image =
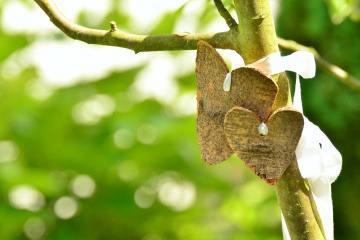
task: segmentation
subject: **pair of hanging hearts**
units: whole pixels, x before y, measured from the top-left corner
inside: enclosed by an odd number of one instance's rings
[[[247,67],[241,67],[231,71],[231,89],[227,92],[223,91],[223,84],[225,77],[229,71],[224,61],[218,52],[210,45],[200,40],[197,50],[196,65],[198,115],[197,122],[197,132],[201,154],[206,163],[213,164],[227,160],[234,152],[257,175],[270,184],[275,184],[280,178],[291,162],[296,159],[295,151],[302,133],[304,124],[303,115],[293,108],[289,107],[280,108],[271,112],[278,92],[278,86],[270,76],[255,68]],[[259,127],[267,127],[268,132],[260,134]]]

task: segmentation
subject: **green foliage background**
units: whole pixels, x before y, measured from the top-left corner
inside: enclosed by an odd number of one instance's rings
[[[265,184],[255,176],[235,157],[219,165],[207,166],[201,160],[196,137],[196,115],[176,114],[172,108],[154,99],[142,100],[141,96],[132,95],[129,89],[146,64],[131,69],[116,71],[93,82],[82,83],[67,87],[55,89],[52,95],[45,100],[38,100],[28,94],[27,85],[40,74],[37,67],[29,67],[11,77],[0,75],[0,141],[10,141],[14,144],[16,152],[14,161],[0,161],[0,239],[134,239],[149,240],[172,239],[216,240],[223,239],[281,239],[281,221],[274,188]],[[305,115],[324,131],[343,155],[343,169],[339,178],[333,185],[333,193],[335,220],[335,238],[340,239],[360,239],[360,191],[359,186],[360,132],[359,122],[360,112],[360,94],[318,69],[316,79],[302,81]],[[323,1],[306,1],[284,0],[277,23],[278,36],[295,40],[305,45],[313,46],[327,59],[346,69],[355,76],[360,77],[360,25],[356,21],[356,7],[342,1],[330,1],[329,9]],[[75,122],[73,116],[74,108],[77,104],[95,96],[97,94],[105,95],[114,101],[116,110],[93,125],[86,125]],[[8,33],[0,28],[0,67],[12,55],[37,41],[45,39],[64,41],[68,38],[61,33],[38,35],[23,33]],[[11,205],[9,194],[14,187],[25,184],[37,189],[45,197],[45,204],[37,211],[18,209]],[[195,200],[187,209],[179,209],[161,199],[159,187],[166,181],[179,186],[189,186],[196,191]],[[113,7],[105,18],[95,22],[87,22],[87,13],[83,12],[79,17],[78,22],[87,26],[105,29],[111,20],[116,20],[124,31],[137,32],[131,25],[130,15]],[[89,199],[76,196],[70,186],[78,174],[87,174],[97,183],[95,193]],[[55,202],[63,196],[70,196],[80,205],[75,217],[65,220],[58,218],[53,210]],[[150,33],[172,33],[179,18],[184,17],[181,8],[162,17]],[[176,77],[179,92],[177,97],[179,102],[183,93],[194,93],[197,89],[193,71]],[[207,8],[201,10],[197,31],[201,31],[214,21],[223,21],[217,14],[213,5],[208,0]],[[24,232],[24,227],[30,219],[35,219],[44,224],[46,230],[36,238],[37,227],[32,227],[33,235]],[[114,137],[118,131],[126,129],[120,135],[120,139],[127,149],[117,147]],[[134,199],[138,192],[147,207],[140,207]],[[154,141],[144,141],[139,134],[143,129],[149,138],[154,137]],[[38,7],[31,1],[21,1],[32,9]],[[4,14],[2,7],[9,2],[2,0],[0,4],[0,15]],[[334,25],[331,20],[336,13],[342,18],[334,17],[339,25]],[[175,58],[180,52],[172,52]],[[344,4],[348,4],[348,8],[341,8]],[[353,9],[351,13],[343,9]]]

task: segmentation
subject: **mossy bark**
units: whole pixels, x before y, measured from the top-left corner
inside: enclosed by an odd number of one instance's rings
[[[238,19],[238,29],[240,38],[238,39],[239,45],[238,51],[244,59],[245,63],[248,64],[256,61],[266,56],[271,53],[277,52],[279,51],[273,19],[268,0],[236,0],[234,1]]]
[[[301,177],[296,160],[292,159],[291,163],[276,186],[279,204],[283,214],[292,240],[301,239],[324,239],[321,223],[315,204],[304,179]],[[240,53],[244,60],[248,64],[254,62],[272,53],[279,51],[273,18],[268,0],[235,0],[234,2],[239,22],[239,34],[238,45],[236,45],[236,51]],[[282,78],[281,86],[279,86],[279,99],[275,106],[278,107],[291,104],[288,81],[287,79]],[[276,82],[279,76],[274,76]]]
[[[319,240],[324,239],[323,230],[320,218],[318,214],[317,209],[308,186],[301,176],[297,164],[296,159],[294,159],[277,184],[277,189],[278,201],[288,228],[292,240],[303,239],[310,239]]]

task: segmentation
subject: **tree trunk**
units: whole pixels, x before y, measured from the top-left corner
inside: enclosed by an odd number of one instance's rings
[[[297,159],[293,159],[290,165],[276,186],[279,204],[284,217],[292,240],[301,239],[324,239],[321,222],[313,199],[305,180],[301,177],[296,160]],[[241,54],[246,64],[254,62],[272,53],[279,51],[273,18],[271,12],[268,0],[235,0],[234,2],[239,22],[239,38],[236,50]],[[278,98],[286,100],[281,102],[277,99],[276,108],[286,105],[291,105],[291,100],[289,92],[288,81],[287,77],[281,77],[279,81],[279,75],[275,75],[274,80],[278,82],[279,88]]]

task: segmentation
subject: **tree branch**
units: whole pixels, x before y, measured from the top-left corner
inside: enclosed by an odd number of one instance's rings
[[[304,46],[294,41],[282,39],[283,38],[278,38],[278,43],[281,48],[287,49],[293,51],[303,50],[306,51],[313,53],[316,61],[317,62],[319,67],[326,71],[344,84],[355,90],[360,90],[360,80],[351,75],[347,72],[339,67],[329,62],[320,56],[320,54],[313,48]]]
[[[237,22],[235,20],[228,11],[225,7],[222,1],[223,0],[214,0],[214,3],[216,7],[217,8],[219,13],[225,20],[228,26],[231,30],[237,30],[238,26]]]
[[[221,16],[225,19],[231,31],[215,33],[183,33],[164,35],[139,35],[131,34],[118,30],[115,22],[111,21],[109,30],[100,30],[87,28],[73,23],[63,15],[52,0],[34,0],[43,10],[48,16],[53,24],[71,38],[91,44],[114,46],[130,49],[136,53],[140,52],[178,50],[196,50],[198,41],[202,40],[207,42],[215,48],[231,49],[243,54],[241,55],[246,58],[246,54],[250,54],[251,51],[241,51],[240,46],[243,44],[237,44],[237,40],[242,33],[238,31],[238,25],[224,6],[221,0],[213,0]],[[322,58],[314,48],[304,46],[292,41],[279,38],[277,40],[280,47],[293,51],[302,50],[308,51],[313,53],[317,62],[319,67],[323,69],[346,85],[356,90],[360,90],[360,80],[351,75],[347,72],[335,65]],[[251,38],[246,41],[254,42]]]
[[[117,29],[115,21],[110,23],[110,30],[100,30],[83,27],[72,22],[63,15],[52,0],[34,0],[48,16],[51,22],[67,35],[72,38],[78,40],[91,44],[114,46],[130,49],[136,53],[140,52],[153,51],[180,50],[195,50],[197,46],[198,41],[202,40],[207,42],[216,48],[229,49],[235,49],[232,41],[237,34],[235,30],[231,30],[226,32],[212,33],[198,33],[194,34],[190,33],[183,33],[164,35],[155,35],[151,36],[145,35],[137,35],[126,33]]]
[[[287,227],[292,240],[302,239],[317,240],[325,239],[322,223],[315,202],[307,184],[303,179],[298,169],[298,165],[295,158],[292,162],[279,181],[276,186],[278,201],[286,222]]]

